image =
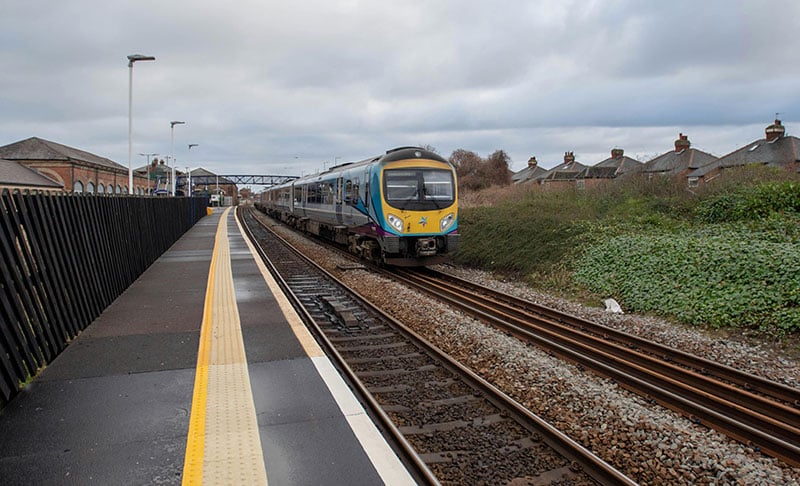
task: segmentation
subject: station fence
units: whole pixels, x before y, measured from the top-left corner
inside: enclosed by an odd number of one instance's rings
[[[0,409],[41,369],[53,359],[164,252],[201,218],[207,214],[208,198],[164,198],[125,196],[76,195],[56,193],[11,193],[5,188],[0,195],[0,330]]]

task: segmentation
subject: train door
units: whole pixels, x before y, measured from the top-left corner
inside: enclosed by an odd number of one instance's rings
[[[294,197],[294,184],[293,182],[289,188],[288,187],[288,192],[287,196],[289,200],[287,201],[288,203],[289,212],[294,215],[294,208],[295,204]]]
[[[342,213],[343,207],[342,201],[343,187],[343,179],[340,175],[336,180],[336,185],[334,197],[336,217],[337,224],[343,224],[343,217]]]
[[[363,180],[364,180],[364,205],[367,210],[370,206],[370,179],[369,168],[365,168]]]

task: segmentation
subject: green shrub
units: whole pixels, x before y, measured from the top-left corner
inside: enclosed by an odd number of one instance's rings
[[[765,183],[751,187],[744,187],[732,193],[720,194],[702,201],[696,206],[695,215],[700,222],[715,223],[759,219],[763,219],[774,213],[800,213],[800,183],[791,181]]]
[[[584,295],[587,289],[603,297],[614,296],[630,311],[659,313],[695,325],[750,327],[780,331],[800,331],[800,179],[797,174],[764,167],[749,167],[727,170],[712,182],[690,191],[684,182],[659,177],[649,181],[639,177],[624,178],[584,190],[532,190],[530,186],[512,186],[471,194],[471,207],[461,207],[459,221],[462,244],[455,256],[455,262],[511,274],[541,288],[563,294]]]
[[[800,331],[800,244],[782,241],[780,237],[738,227],[691,230],[671,234],[629,235],[619,236],[588,249],[578,263],[574,276],[575,280],[598,294],[615,297],[628,309],[635,312],[650,312],[674,316],[684,323],[696,325],[708,324],[714,327],[750,327],[788,331]]]

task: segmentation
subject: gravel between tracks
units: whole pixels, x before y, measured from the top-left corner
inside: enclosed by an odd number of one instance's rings
[[[765,456],[712,430],[693,424],[679,415],[626,391],[608,380],[580,370],[576,367],[493,329],[445,305],[433,302],[416,291],[364,270],[340,270],[337,266],[352,266],[351,262],[277,224],[279,232],[352,288],[401,321],[412,324],[416,331],[585,446],[641,484],[714,484],[800,485],[800,469],[788,467],[782,462]],[[484,272],[442,266],[439,270],[557,309],[681,349],[797,387],[800,382],[800,367],[797,361],[779,354],[765,345],[754,346],[730,340],[714,339],[655,318],[632,315],[617,315],[550,296],[515,283],[501,281]]]

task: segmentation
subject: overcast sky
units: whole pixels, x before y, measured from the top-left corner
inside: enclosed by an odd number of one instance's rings
[[[298,174],[312,172],[332,163],[364,159],[400,145],[431,145],[446,158],[459,147],[486,156],[501,148],[511,156],[513,170],[520,170],[534,154],[544,168],[560,164],[565,151],[573,151],[578,161],[590,166],[608,157],[613,147],[643,161],[670,150],[680,131],[688,135],[694,147],[721,156],[762,136],[778,111],[790,135],[800,135],[800,3],[734,0],[670,1],[375,0],[219,1],[0,0],[0,145],[36,136],[88,151],[128,166],[128,54],[155,55],[156,62],[136,62],[133,73],[134,167],[145,165],[141,153],[170,154],[170,120],[186,121],[174,133],[177,167],[201,166],[220,174]]]

